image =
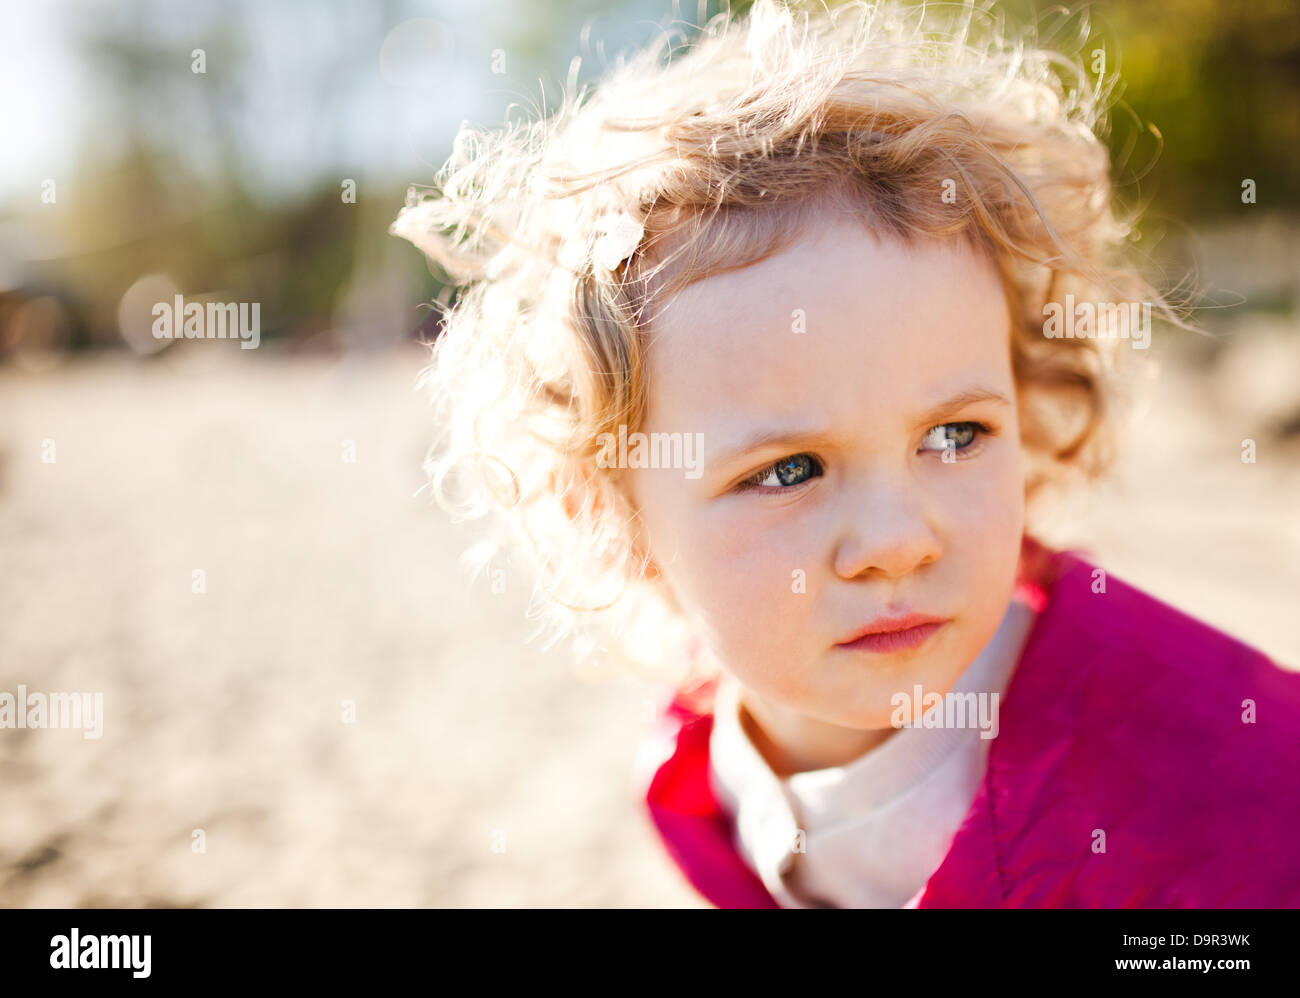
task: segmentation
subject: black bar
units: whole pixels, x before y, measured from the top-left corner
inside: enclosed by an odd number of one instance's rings
[[[450,984],[468,974],[471,981],[499,985],[503,974],[585,977],[604,963],[600,953],[616,958],[631,979],[677,981],[706,967],[769,970],[807,960],[802,969],[834,970],[828,988],[848,973],[864,983],[885,969],[916,981],[1079,982],[1204,980],[1227,986],[1294,976],[1300,915],[1297,911],[869,911],[794,915],[678,914],[602,912],[596,919],[587,912],[392,909],[72,910],[0,910],[0,953],[7,983],[32,982],[95,987],[112,979],[130,986],[281,982],[298,986],[418,982]],[[126,953],[119,969],[50,966],[70,953],[72,929],[77,929],[80,959]],[[148,977],[136,977],[128,955],[143,957],[145,935],[149,937]],[[140,936],[137,950],[125,951],[115,939],[105,946],[99,937]],[[737,919],[735,926],[722,927],[718,919]],[[1210,961],[1208,970],[1189,961]],[[1227,967],[1217,961],[1246,961]]]

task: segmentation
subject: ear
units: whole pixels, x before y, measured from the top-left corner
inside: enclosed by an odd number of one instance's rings
[[[646,563],[645,578],[649,580],[658,580],[662,578],[661,574],[653,558],[649,558]],[[642,557],[644,553],[642,548],[637,547],[637,558]]]
[[[551,475],[551,486],[560,497],[566,515],[574,525],[583,526],[582,516],[593,519],[603,515],[614,503],[615,496],[619,497],[629,513],[636,515],[635,505],[619,483],[609,479],[596,480],[596,472],[586,466],[573,462],[563,469],[556,469]],[[648,548],[639,521],[634,519],[631,526],[634,531],[632,555],[638,562],[647,556]],[[646,578],[650,580],[661,579],[661,572],[651,558],[646,564]]]
[[[565,513],[572,523],[579,526],[581,517],[597,517],[604,511],[605,503],[603,492],[598,483],[594,481],[590,470],[576,462],[570,462],[551,473],[550,485],[561,500]]]
[[[650,580],[660,580],[662,576],[657,564],[649,554],[649,542],[639,508],[630,495],[624,482],[611,481],[610,485],[618,494],[631,520],[631,528],[633,532],[632,550],[633,558],[639,563],[645,561],[645,579]]]

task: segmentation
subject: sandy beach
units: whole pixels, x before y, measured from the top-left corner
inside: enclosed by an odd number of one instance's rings
[[[474,525],[452,524],[422,489],[421,460],[431,435],[415,383],[425,352],[413,344],[374,356],[290,355],[271,344],[245,353],[230,343],[184,343],[146,362],[121,353],[75,357],[43,371],[0,370],[0,688],[103,692],[102,738],[71,730],[0,730],[0,906],[703,906],[662,853],[633,792],[632,769],[650,689],[630,678],[579,679],[561,653],[526,644],[528,581],[508,574],[503,594],[460,573],[456,557],[478,537]],[[1118,480],[1062,509],[1044,540],[1086,546],[1115,574],[1255,645],[1290,667],[1300,666],[1295,604],[1300,587],[1300,438],[1269,432],[1297,395],[1300,342],[1277,323],[1244,329],[1209,365],[1190,364],[1191,351],[1169,351],[1151,408],[1131,438]],[[1242,439],[1256,439],[1256,462],[1242,463]]]

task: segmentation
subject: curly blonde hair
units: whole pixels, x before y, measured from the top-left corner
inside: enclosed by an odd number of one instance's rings
[[[1012,307],[1012,361],[1021,401],[1028,494],[1073,472],[1096,476],[1112,459],[1116,404],[1124,398],[1119,338],[1046,338],[1043,305],[1073,295],[1075,302],[1150,303],[1165,320],[1183,324],[1166,300],[1123,258],[1135,219],[1118,217],[1102,133],[1114,79],[1089,77],[1079,59],[1007,37],[1000,19],[979,3],[916,6],[859,0],[834,7],[759,0],[744,18],[720,13],[682,50],[669,35],[614,67],[595,89],[575,89],[578,59],[555,114],[485,132],[462,128],[433,190],[413,187],[392,230],[425,251],[465,292],[448,314],[421,381],[432,390],[440,436],[427,465],[440,504],[462,517],[499,513],[495,537],[469,554],[480,570],[505,545],[523,552],[539,582],[529,613],[552,644],[567,636],[579,662],[604,663],[607,655],[639,671],[689,665],[695,649],[681,609],[651,577],[632,509],[615,474],[598,463],[601,434],[637,431],[647,407],[647,329],[658,307],[687,284],[760,261],[796,240],[813,211],[830,207],[854,213],[877,232],[904,240],[965,239],[995,261]]]

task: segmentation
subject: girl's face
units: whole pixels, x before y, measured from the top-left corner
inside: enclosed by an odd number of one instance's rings
[[[697,282],[677,294],[650,329],[650,401],[643,433],[701,434],[702,454],[690,468],[633,468],[623,472],[654,568],[711,652],[748,689],[765,701],[815,720],[852,728],[889,728],[894,692],[947,692],[997,631],[1011,598],[1023,529],[1024,483],[1010,348],[1010,318],[997,271],[963,243],[906,246],[876,239],[852,219],[829,219],[786,250],[750,267]],[[919,646],[890,651],[842,646],[874,621],[916,613],[943,620]]]

